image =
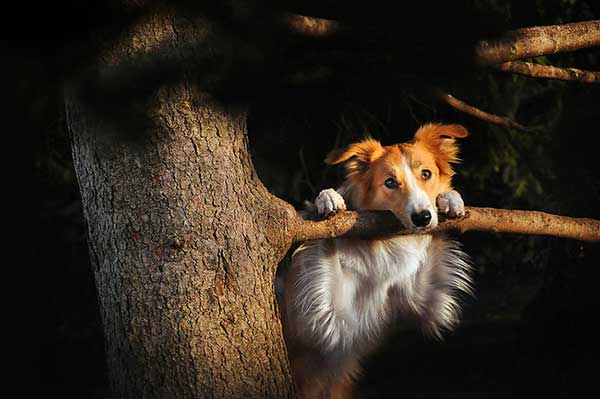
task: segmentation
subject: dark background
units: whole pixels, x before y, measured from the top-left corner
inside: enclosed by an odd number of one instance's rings
[[[283,1],[290,9],[377,27],[387,35],[373,42],[302,45],[285,43],[263,57],[271,67],[268,74],[251,69],[236,77],[251,82],[240,89],[241,96],[251,104],[248,123],[252,156],[261,179],[272,192],[298,207],[321,189],[339,184],[341,171],[321,163],[328,150],[370,134],[386,144],[408,140],[419,125],[431,121],[462,123],[472,134],[462,142],[462,162],[454,183],[468,205],[541,210],[568,216],[600,218],[600,175],[597,139],[600,122],[600,88],[596,85],[532,79],[467,66],[456,54],[454,43],[467,43],[494,33],[525,26],[572,22],[600,18],[599,6],[593,1],[506,2],[487,0],[440,6],[433,2],[410,3],[400,12],[393,12],[389,2],[376,1],[365,3],[333,1]],[[96,28],[120,21],[113,7],[94,2],[84,5],[67,3],[46,4],[28,19],[30,30],[20,25],[3,42],[5,58],[2,68],[8,89],[3,91],[5,148],[11,206],[7,215],[23,248],[21,269],[30,280],[35,275],[34,304],[24,311],[35,337],[27,344],[34,348],[33,363],[45,392],[67,398],[108,398],[102,331],[94,283],[87,252],[86,227],[71,159],[70,142],[62,100],[62,85],[86,66],[86,39]],[[469,233],[458,237],[476,265],[476,298],[465,298],[464,323],[442,343],[430,341],[414,331],[398,331],[381,352],[369,360],[359,389],[368,397],[465,398],[526,397],[581,398],[595,396],[594,352],[598,349],[596,322],[600,252],[598,245],[547,237]],[[421,90],[423,82],[440,87],[483,109],[510,117],[536,129],[528,133],[490,125],[436,103]],[[535,62],[593,70],[600,70],[600,53],[598,48],[539,58]],[[397,61],[381,64],[363,54],[375,50],[385,55],[388,47]],[[330,46],[341,46],[343,55],[338,58],[327,56]]]

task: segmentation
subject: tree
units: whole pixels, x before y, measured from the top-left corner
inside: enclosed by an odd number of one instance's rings
[[[289,246],[280,201],[268,193],[255,174],[247,147],[246,114],[244,107],[223,105],[189,81],[184,80],[161,88],[143,99],[151,104],[126,118],[149,118],[152,123],[141,144],[129,145],[113,139],[127,134],[121,129],[134,128],[123,119],[111,119],[110,112],[100,113],[74,89],[66,94],[67,115],[73,138],[73,154],[89,229],[90,250],[101,306],[111,383],[115,397],[126,398],[156,397],[183,398],[203,396],[239,398],[292,397],[292,387],[280,325],[274,319],[277,313],[272,279],[278,262]],[[119,64],[136,63],[136,53],[150,50],[155,46],[180,45],[180,29],[199,45],[218,46],[221,40],[210,23],[200,24],[198,29],[182,29],[178,17],[161,10],[146,17],[145,21],[125,33],[123,39],[111,46],[97,68],[98,73],[124,73]],[[184,63],[189,61],[184,51],[175,47],[169,62]],[[114,92],[101,98],[105,101],[118,101]]]
[[[277,264],[295,240],[343,234],[357,222],[351,212],[318,224],[300,219],[292,206],[270,194],[258,178],[249,155],[244,94],[252,90],[239,79],[245,71],[236,70],[256,53],[246,50],[219,17],[220,8],[173,8],[161,6],[133,13],[127,26],[113,34],[98,35],[92,49],[93,65],[65,89],[65,102],[73,143],[73,154],[89,230],[89,246],[101,305],[111,383],[115,397],[220,397],[235,398],[293,397],[293,388],[277,314],[273,281]],[[597,240],[598,222],[584,221],[592,235]],[[365,215],[365,221],[378,215]]]

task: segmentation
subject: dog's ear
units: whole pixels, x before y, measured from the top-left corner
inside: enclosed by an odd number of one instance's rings
[[[419,128],[415,134],[414,141],[417,143],[421,143],[427,147],[436,157],[440,173],[452,176],[454,173],[450,164],[461,162],[458,156],[459,150],[455,138],[463,138],[468,136],[468,131],[463,126],[455,124],[426,124]]]
[[[363,172],[368,165],[382,155],[385,150],[378,141],[371,138],[368,138],[363,141],[351,144],[344,148],[334,150],[329,153],[324,161],[328,164],[336,164],[343,163],[349,175],[351,174]]]

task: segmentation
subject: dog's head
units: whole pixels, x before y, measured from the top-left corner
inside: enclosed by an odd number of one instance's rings
[[[427,124],[418,129],[412,141],[383,147],[378,141],[369,138],[339,150],[332,151],[324,162],[331,164],[343,164],[347,172],[345,186],[351,205],[357,209],[382,210],[391,210],[398,217],[405,227],[419,230],[434,228],[438,223],[436,207],[436,198],[440,194],[451,190],[451,179],[454,173],[451,164],[459,162],[458,149],[455,138],[462,138],[468,135],[467,129],[459,125],[435,124]]]

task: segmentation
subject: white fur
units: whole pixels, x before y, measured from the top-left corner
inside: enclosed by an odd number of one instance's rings
[[[462,217],[465,213],[464,202],[460,194],[457,191],[453,190],[446,193],[443,193],[438,196],[436,200],[437,207],[440,212],[450,217]]]
[[[330,188],[321,191],[317,197],[315,201],[315,205],[317,209],[318,214],[322,216],[326,216],[334,212],[341,210],[345,210],[346,208],[345,202],[342,196],[334,189]]]

